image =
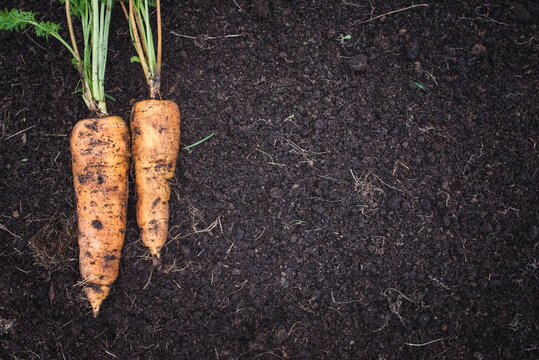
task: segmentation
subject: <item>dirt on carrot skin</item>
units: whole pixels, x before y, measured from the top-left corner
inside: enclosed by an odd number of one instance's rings
[[[132,108],[130,121],[132,145],[132,154],[135,177],[136,201],[136,215],[142,243],[149,249],[153,262],[158,267],[161,263],[161,251],[166,242],[169,231],[169,205],[171,194],[171,188],[170,181],[174,179],[180,141],[180,116],[178,107],[173,101],[161,100],[144,100],[136,103]]]
[[[64,220],[75,212],[68,137],[77,119],[88,117],[81,99],[74,92],[78,77],[60,44],[35,38],[30,31],[18,34],[0,33],[0,158],[0,251],[4,276],[0,276],[0,358],[79,359],[133,358],[238,359],[383,359],[531,359],[537,357],[537,314],[538,168],[537,93],[536,2],[476,1],[434,2],[430,6],[398,12],[363,25],[362,20],[411,5],[405,1],[369,1],[236,1],[162,1],[164,21],[163,97],[178,103],[182,114],[182,148],[214,133],[211,139],[180,154],[172,190],[169,243],[164,247],[162,272],[151,271],[151,261],[139,239],[132,195],[129,201],[126,237],[118,278],[95,320],[81,293],[76,247],[64,246],[67,255],[56,269],[43,267],[33,254],[31,238],[71,227]],[[128,63],[134,54],[121,10],[115,8],[106,91],[117,100],[109,103],[109,111],[127,120],[131,106],[147,94],[139,64]],[[43,18],[64,22],[62,8],[58,3],[21,0],[15,5],[38,11]]]
[[[78,228],[79,266],[82,279],[83,290],[93,309],[93,315],[97,316],[102,302],[108,296],[111,286],[118,276],[121,253],[124,241],[127,217],[127,204],[129,185],[128,178],[131,156],[131,144],[128,125],[122,118],[115,116],[79,120],[71,133],[70,146],[71,150],[73,178]]]

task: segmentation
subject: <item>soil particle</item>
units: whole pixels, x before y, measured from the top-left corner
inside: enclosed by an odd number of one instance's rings
[[[103,225],[102,222],[96,219],[91,222],[92,227],[99,230],[103,229]]]
[[[411,60],[415,60],[418,58],[419,54],[419,47],[417,42],[412,42],[407,45],[406,48],[405,52],[407,59]]]
[[[419,325],[422,327],[426,327],[429,325],[430,321],[430,315],[427,313],[424,312],[419,315],[417,320]]]
[[[511,9],[514,13],[516,18],[521,21],[528,21],[532,19],[532,15],[531,14],[528,10],[525,5],[518,2],[514,2],[512,5]]]
[[[275,199],[281,199],[283,196],[283,192],[280,188],[274,187],[272,188],[271,188],[269,192],[271,197]]]
[[[322,130],[327,129],[328,125],[327,121],[324,118],[316,120],[315,125],[314,123],[314,128],[317,130]]]
[[[472,46],[471,53],[476,56],[480,56],[486,53],[487,49],[485,46],[479,43]]]
[[[351,69],[358,72],[362,72],[366,70],[368,65],[368,60],[366,56],[364,55],[355,55],[348,60],[348,63]]]
[[[234,235],[234,239],[237,241],[241,241],[243,239],[244,235],[244,231],[240,228],[237,228]]]
[[[396,211],[400,209],[400,199],[398,195],[392,195],[387,201],[388,206],[391,210]]]
[[[432,209],[432,205],[430,200],[428,199],[423,199],[419,202],[418,206],[419,210],[425,214],[426,214],[430,213]]]

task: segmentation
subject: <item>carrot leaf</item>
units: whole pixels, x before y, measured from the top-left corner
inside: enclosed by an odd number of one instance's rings
[[[123,2],[121,4],[128,20],[131,38],[134,46],[137,52],[138,61],[130,61],[140,63],[143,69],[150,92],[150,98],[154,98],[159,97],[160,89],[161,67],[161,44],[162,40],[160,12],[160,2],[155,0],[124,0],[124,2],[129,4],[129,12]],[[150,7],[157,7],[157,44],[155,44],[150,21]]]
[[[69,15],[67,19],[71,40],[71,46],[59,35],[60,25],[53,22],[36,20],[36,13],[29,11],[22,11],[18,9],[0,10],[0,30],[14,31],[18,32],[29,26],[33,27],[37,36],[48,38],[52,36],[62,43],[71,53],[81,78],[83,99],[92,112],[107,114],[105,102],[104,80],[107,55],[109,31],[111,16],[111,10],[115,0],[66,0],[59,0],[66,5],[66,11]],[[79,55],[71,21],[71,15],[79,19],[82,26],[82,41],[85,50],[81,59]]]
[[[36,21],[36,13],[29,11],[23,11],[14,8],[8,11],[7,9],[0,11],[0,30],[14,31],[19,32],[24,29],[29,25],[33,27],[37,36],[46,38],[47,40],[51,35],[58,40],[73,54],[73,50],[65,40],[59,35],[60,25],[56,23],[48,21]]]

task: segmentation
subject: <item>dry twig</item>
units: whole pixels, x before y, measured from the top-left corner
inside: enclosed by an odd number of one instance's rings
[[[418,7],[427,7],[430,5],[426,3],[422,3],[424,4],[417,4],[413,5],[403,8],[395,10],[390,11],[371,18],[364,21],[361,21],[360,24],[362,24],[370,22],[385,16],[404,11],[412,9]]]

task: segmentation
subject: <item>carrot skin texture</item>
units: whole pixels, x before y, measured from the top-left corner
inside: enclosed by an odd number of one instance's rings
[[[111,284],[117,279],[122,246],[125,236],[128,194],[128,173],[130,161],[130,143],[128,125],[119,117],[110,116],[108,117],[81,120],[74,127],[71,138],[72,167],[78,219],[79,264],[84,286],[83,290],[92,306],[94,317],[98,315],[101,303],[108,296]]]
[[[136,206],[137,222],[141,232],[141,238],[144,245],[149,248],[156,266],[160,263],[161,249],[167,240],[169,219],[170,182],[174,177],[180,142],[180,115],[178,107],[173,101],[163,100],[146,100],[135,103],[131,113],[132,152],[135,170],[137,202]]]

